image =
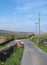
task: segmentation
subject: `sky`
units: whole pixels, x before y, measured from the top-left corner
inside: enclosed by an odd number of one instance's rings
[[[0,0],[0,30],[4,30],[15,31],[28,32],[35,32],[36,30],[36,24],[34,23],[38,23],[39,14],[40,12],[40,31],[43,32],[47,32],[47,0]],[[38,24],[37,26],[37,32],[38,30]]]

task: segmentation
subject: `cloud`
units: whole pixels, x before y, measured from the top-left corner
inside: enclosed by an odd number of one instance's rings
[[[23,5],[19,5],[17,8],[13,8],[20,11],[24,11],[31,10],[38,7],[42,6],[46,3],[44,1],[40,1],[36,0],[34,1],[28,0],[23,1],[25,2],[21,2],[20,0],[20,4],[24,4]],[[19,3],[19,0],[18,0],[18,4]]]

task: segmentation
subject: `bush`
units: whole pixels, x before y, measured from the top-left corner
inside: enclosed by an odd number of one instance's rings
[[[29,35],[29,37],[35,36],[34,32],[33,34]]]
[[[13,39],[15,39],[15,36],[13,35],[10,37]]]

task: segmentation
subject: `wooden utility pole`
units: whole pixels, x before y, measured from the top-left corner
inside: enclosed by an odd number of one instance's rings
[[[39,13],[38,24],[38,38],[39,40],[38,39],[40,45],[40,15]]]
[[[36,31],[35,31],[37,34],[37,24],[39,23],[35,23],[36,25]]]

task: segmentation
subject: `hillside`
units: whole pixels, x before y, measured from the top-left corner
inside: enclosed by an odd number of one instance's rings
[[[0,30],[0,36],[11,37],[13,35],[16,37],[14,38],[26,37],[27,37],[31,34],[33,33],[29,32],[15,32],[4,30]]]

